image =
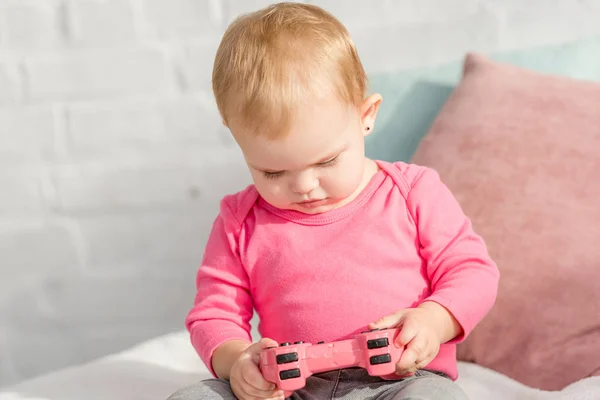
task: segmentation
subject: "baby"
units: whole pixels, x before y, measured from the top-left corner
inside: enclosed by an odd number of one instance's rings
[[[283,399],[285,395],[294,399],[467,399],[457,384],[456,344],[463,340],[487,313],[495,301],[499,274],[481,238],[475,234],[456,200],[432,169],[410,164],[371,160],[365,157],[365,136],[373,132],[381,95],[366,93],[366,76],[347,29],[334,17],[315,5],[282,3],[242,16],[233,22],[224,35],[214,62],[213,87],[219,112],[242,151],[255,184],[222,200],[219,214],[214,223],[197,276],[197,297],[186,321],[194,348],[215,377],[176,392],[169,400]],[[367,329],[400,327],[394,344],[405,350],[396,366],[397,380],[371,376],[362,368],[349,368],[312,375],[303,389],[286,394],[264,379],[258,366],[260,350],[284,342],[329,342],[349,338]],[[260,319],[259,331],[263,339],[251,344],[250,321],[255,309]]]

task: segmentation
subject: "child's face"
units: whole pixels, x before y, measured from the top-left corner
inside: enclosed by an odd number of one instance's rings
[[[282,138],[271,140],[263,136],[255,136],[250,132],[245,132],[243,124],[237,125],[233,120],[230,127],[242,150],[258,191],[265,200],[272,205],[281,209],[289,209],[311,214],[321,213],[345,204],[362,189],[370,177],[366,175],[365,166],[367,161],[365,157],[364,136],[372,130],[377,107],[379,103],[379,96],[371,96],[365,103],[362,110],[348,107],[338,101],[319,101],[306,106],[293,121],[289,133]]]

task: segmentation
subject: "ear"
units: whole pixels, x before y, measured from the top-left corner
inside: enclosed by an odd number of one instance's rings
[[[365,136],[373,132],[376,118],[379,107],[382,101],[382,96],[377,93],[371,95],[364,100],[360,110],[361,114],[361,125],[363,129]]]

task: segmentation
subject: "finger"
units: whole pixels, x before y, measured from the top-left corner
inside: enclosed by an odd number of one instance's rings
[[[284,392],[278,392],[281,394],[277,394],[272,397],[271,397],[266,400],[283,400],[287,397],[284,394]]]
[[[265,349],[269,347],[277,347],[279,343],[269,338],[262,338],[259,342],[252,344],[247,350],[251,355],[253,362],[258,365],[260,361],[260,352]]]
[[[283,398],[283,391],[278,389],[270,390],[264,390],[257,388],[246,382],[241,382],[241,388],[243,393],[250,398],[268,399],[272,399]]]
[[[245,382],[239,384],[234,385],[232,382],[232,389],[237,398],[242,400],[265,399],[284,399],[283,392],[278,390],[268,391],[262,391],[255,388]]]
[[[278,346],[278,344],[275,340],[268,338],[262,338],[258,343],[261,349],[261,350],[265,348],[276,346]]]
[[[276,389],[276,385],[264,379],[264,378],[258,367],[254,366],[242,369],[242,378],[244,382],[257,390],[262,391],[272,391]]]
[[[369,325],[369,329],[378,329],[389,328],[397,326],[401,323],[403,319],[405,314],[405,310],[399,310],[399,311],[384,317],[370,324]]]
[[[410,373],[414,372],[423,366],[427,364],[431,354],[429,343],[429,339],[424,335],[418,335],[414,340],[410,342],[396,366],[396,371],[402,373]]]
[[[396,374],[403,374],[407,373],[412,370],[417,363],[417,354],[413,351],[407,348],[402,354],[400,359],[396,365]]]
[[[396,338],[395,342],[399,347],[403,347],[409,344],[418,334],[420,330],[420,323],[416,319],[412,318],[405,318],[402,322],[401,328],[399,333]]]

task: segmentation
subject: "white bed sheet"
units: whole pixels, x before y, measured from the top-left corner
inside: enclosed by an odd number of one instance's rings
[[[186,332],[176,332],[141,344],[123,352],[103,358],[91,363],[59,371],[0,390],[0,400],[163,400],[180,387],[193,383],[201,379],[209,377],[209,373],[196,355],[191,346]],[[472,364],[459,363],[460,377],[458,382],[464,389],[471,400],[600,400],[600,377],[588,378],[571,385],[560,392],[548,392],[536,390],[525,386],[501,374]]]

